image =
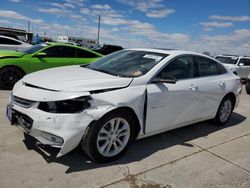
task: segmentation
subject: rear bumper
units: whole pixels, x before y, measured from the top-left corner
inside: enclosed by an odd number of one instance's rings
[[[242,92],[242,86],[238,88],[235,94],[236,94],[235,108],[237,108],[240,101],[240,96]]]

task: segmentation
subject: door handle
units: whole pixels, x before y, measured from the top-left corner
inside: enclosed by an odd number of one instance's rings
[[[198,87],[196,85],[192,84],[189,86],[189,88],[192,92],[193,91],[197,90]]]
[[[225,84],[225,82],[223,81],[219,81],[218,84],[220,86],[224,86]]]

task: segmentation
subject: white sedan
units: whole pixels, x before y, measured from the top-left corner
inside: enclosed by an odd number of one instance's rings
[[[150,49],[128,49],[113,53],[86,66],[71,66],[51,69],[38,72],[27,75],[15,85],[10,99],[10,103],[7,107],[7,115],[12,124],[22,127],[24,131],[34,137],[43,144],[61,148],[57,157],[64,155],[80,144],[87,155],[93,160],[101,162],[106,162],[116,159],[122,155],[134,140],[198,122],[213,119],[216,125],[223,125],[228,121],[234,108],[238,105],[241,88],[240,78],[227,69],[219,62],[207,56],[192,52],[176,50]]]
[[[31,47],[33,46],[27,43],[25,43],[17,39],[11,37],[0,35],[0,50],[7,50],[22,51],[27,49]]]

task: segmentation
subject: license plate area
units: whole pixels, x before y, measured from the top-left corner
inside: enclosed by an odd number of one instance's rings
[[[29,133],[32,127],[33,123],[33,119],[28,116],[17,111],[10,108],[12,107],[8,106],[7,105],[6,114],[7,117],[10,121],[12,126],[13,125],[18,125],[22,127],[25,131],[25,132]]]
[[[12,126],[13,125],[17,122],[16,121],[15,117],[14,112],[10,106],[8,105],[6,108],[6,116],[10,122]]]

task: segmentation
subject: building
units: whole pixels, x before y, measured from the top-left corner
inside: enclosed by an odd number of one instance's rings
[[[66,36],[58,36],[58,42],[73,43],[78,43],[82,45],[83,46],[90,48],[94,48],[98,46],[97,40],[89,39],[80,37]]]
[[[12,37],[18,39],[19,39],[25,42],[30,43],[32,42],[33,33],[29,32],[25,31],[27,30],[16,29],[12,28],[0,27],[0,35],[2,35]]]

